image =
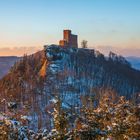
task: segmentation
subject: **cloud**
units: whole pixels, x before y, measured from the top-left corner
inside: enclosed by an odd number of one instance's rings
[[[9,48],[7,47],[5,48],[0,48],[0,56],[23,56],[25,54],[31,54],[43,49],[43,47],[14,47],[10,48],[9,46]]]
[[[96,50],[100,50],[99,51],[106,55],[108,55],[110,51],[111,51],[120,55],[127,56],[140,56],[140,48],[132,47],[120,48],[122,47],[117,47],[109,45],[108,46],[101,45],[99,46],[92,47]],[[0,48],[0,56],[23,56],[25,54],[31,54],[43,49],[43,47],[12,47],[14,48],[2,47],[4,48]]]
[[[132,47],[128,47],[124,48],[118,47],[120,48],[113,46],[97,46],[94,48],[105,54],[106,55],[108,55],[110,51],[111,51],[120,55],[127,56],[140,56],[140,48]]]

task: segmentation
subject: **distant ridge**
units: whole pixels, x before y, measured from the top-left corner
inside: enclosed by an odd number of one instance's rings
[[[12,56],[0,56],[0,79],[5,75],[7,74],[9,70],[14,64],[17,60],[19,60],[20,57]]]
[[[130,56],[125,58],[127,59],[127,62],[128,60],[131,64],[133,68],[140,70],[140,57]]]

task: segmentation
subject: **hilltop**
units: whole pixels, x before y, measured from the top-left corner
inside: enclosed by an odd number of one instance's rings
[[[89,97],[96,98],[96,105],[105,93],[112,94],[112,92],[115,99],[118,96],[124,96],[128,99],[130,99],[134,102],[139,102],[138,94],[140,91],[140,71],[133,69],[131,66],[124,58],[111,52],[108,58],[104,57],[104,55],[99,52],[92,49],[62,47],[55,45],[51,45],[49,46],[45,46],[43,50],[34,54],[29,56],[25,56],[17,62],[15,64],[7,75],[3,77],[0,82],[0,86],[1,100],[5,99],[7,103],[10,102],[15,102],[17,105],[17,113],[21,115],[26,115],[33,119],[31,124],[30,122],[30,127],[36,129],[43,128],[47,126],[50,130],[50,117],[49,112],[52,111],[56,96],[59,96],[62,102],[62,107],[66,109],[71,109],[78,113],[80,108],[82,104],[81,99]],[[6,107],[5,108],[1,102],[1,111],[8,111]],[[45,118],[46,122],[42,122]]]

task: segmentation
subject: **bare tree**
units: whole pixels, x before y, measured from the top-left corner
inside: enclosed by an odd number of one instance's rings
[[[86,40],[82,40],[81,45],[82,48],[87,48],[88,47],[87,43],[89,42]]]

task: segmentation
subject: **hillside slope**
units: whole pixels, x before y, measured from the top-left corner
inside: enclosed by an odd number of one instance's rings
[[[83,94],[85,93],[89,93],[92,88],[102,87],[114,89],[119,95],[124,95],[129,98],[132,94],[140,91],[140,71],[131,68],[131,66],[124,58],[113,53],[110,53],[109,57],[105,58],[103,54],[94,50],[87,49],[83,49],[79,48],[80,49],[68,48],[62,48],[58,46],[53,45],[46,48],[46,54],[47,60],[49,64],[47,68],[47,75],[51,76],[49,80],[50,81],[51,81],[53,88],[55,84],[57,90],[61,93],[64,89],[65,88],[65,92],[70,90],[73,89],[75,90],[75,93]],[[47,76],[47,81],[49,77],[50,76]],[[73,90],[72,93],[73,95]]]
[[[127,99],[131,99],[136,102],[139,102],[138,94],[140,91],[140,71],[133,69],[130,65],[123,57],[115,55],[114,53],[110,53],[109,57],[105,59],[104,55],[97,51],[88,49],[64,48],[54,45],[50,46],[45,46],[44,50],[37,53],[29,56],[25,56],[18,62],[14,65],[10,71],[0,82],[0,86],[1,100],[5,99],[5,102],[0,104],[1,106],[1,111],[8,112],[10,111],[4,105],[10,102],[15,102],[18,106],[16,110],[17,113],[23,116],[24,115],[28,116],[32,120],[29,126],[34,129],[46,128],[50,129],[51,125],[51,114],[55,101],[55,96],[60,96],[62,103],[62,107],[66,109],[70,108],[70,109],[78,114],[80,106],[82,105],[82,99],[87,97],[91,97],[97,100],[96,104],[103,95],[106,90],[107,92],[112,91],[116,94],[125,96]]]

